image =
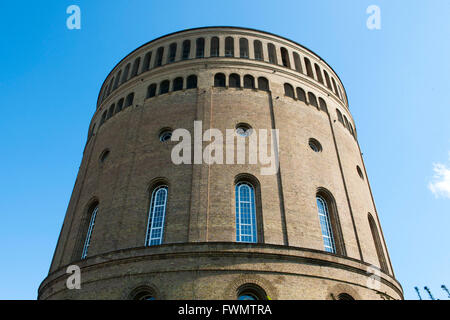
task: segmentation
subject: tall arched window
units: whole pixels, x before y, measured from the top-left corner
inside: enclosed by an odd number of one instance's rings
[[[280,52],[281,50],[281,54],[282,62],[283,66],[290,68],[290,61],[288,52],[286,48],[282,47],[281,46]]]
[[[234,39],[231,37],[226,37],[225,42],[225,56],[228,57],[234,57]]]
[[[368,217],[368,219],[372,235],[376,250],[381,270],[388,272],[388,268],[381,241],[379,235],[377,226],[371,214],[369,212]]]
[[[165,185],[160,185],[154,189],[152,193],[150,206],[148,218],[147,230],[145,242],[146,246],[158,245],[162,244],[163,237],[164,225],[166,213],[168,193],[168,187]]]
[[[269,61],[270,63],[277,64],[277,59],[275,46],[271,43],[268,43],[268,49]]]
[[[262,44],[261,41],[257,40],[255,40],[254,43],[254,58],[257,60],[264,60]]]
[[[309,59],[305,57],[304,59],[307,75],[308,76],[311,78],[315,78],[314,77],[312,69],[311,63]]]
[[[203,38],[198,38],[196,41],[196,58],[202,58],[204,57],[205,45],[205,39]]]
[[[156,57],[154,65],[154,67],[157,67],[162,65],[163,58],[164,52],[164,47],[159,47],[157,50]]]
[[[310,104],[318,108],[318,105],[316,97],[312,92],[308,92],[308,99]]]
[[[113,91],[118,87],[121,75],[122,70],[119,70],[119,71],[116,77],[113,88]]]
[[[235,185],[236,207],[236,242],[245,242],[256,243],[257,241],[256,207],[255,204],[255,191],[253,185],[247,182],[240,182]]]
[[[293,86],[287,83],[285,83],[284,86],[285,95],[291,98],[295,98],[294,91],[293,87],[291,87]]]
[[[184,42],[183,40],[182,51],[182,59],[184,60],[189,59],[190,53],[190,40],[185,40]]]
[[[253,89],[255,88],[255,84],[254,77],[250,75],[245,75],[244,78],[244,88],[248,88]]]
[[[177,48],[177,43],[172,43],[171,45],[170,43],[169,50],[168,59],[168,63],[171,63],[175,61]]]
[[[123,107],[124,102],[124,98],[122,98],[118,101],[116,109],[116,113],[121,111]]]
[[[326,70],[323,70],[325,77],[327,87],[331,90],[332,90],[331,81],[330,83],[330,78]]]
[[[113,77],[110,82],[108,86],[107,96],[108,95],[109,97],[110,92],[111,92],[114,80],[114,77]]]
[[[224,74],[222,73],[216,73],[214,77],[214,86],[217,87],[225,87],[226,85],[226,78]]]
[[[234,74],[234,73],[229,76],[229,87],[240,87],[240,76],[238,74]]]
[[[322,75],[321,70],[318,64],[315,64],[315,69],[318,81],[323,84],[323,79]]]
[[[332,82],[334,89],[335,94],[338,96],[339,96],[338,93],[338,91],[336,83],[334,78],[332,78]]]
[[[294,52],[293,55],[294,59],[294,63],[296,71],[301,72],[302,72],[302,69],[300,57],[298,53],[296,52]]]
[[[339,220],[336,203],[333,196],[326,189],[320,188],[319,189],[316,195],[316,201],[323,242],[325,251],[342,255],[346,255],[346,252]]]
[[[89,211],[89,221],[82,251],[81,258],[81,259],[85,259],[87,256],[94,227],[95,223],[95,221],[98,211],[98,204],[91,206],[91,208]]]
[[[327,203],[323,197],[317,196],[316,198],[320,223],[325,251],[333,253],[336,253],[336,249],[335,244],[332,227],[331,224],[330,215]]]
[[[187,77],[187,84],[186,88],[189,89],[197,88],[197,76],[195,75],[191,75]]]
[[[125,83],[128,79],[129,72],[130,70],[130,64],[127,64],[124,71],[123,76],[122,74],[121,84]]]
[[[258,80],[258,89],[260,90],[269,91],[269,83],[267,79],[263,77],[259,77]]]
[[[343,125],[344,123],[342,113],[341,114],[340,110],[336,109],[336,110],[338,121],[342,123]]]
[[[319,98],[319,106],[320,110],[327,112],[327,106],[325,101],[321,98]]]
[[[305,92],[302,88],[298,87],[296,88],[297,98],[297,99],[304,102],[305,103],[307,103],[306,99],[306,95]]]
[[[128,107],[132,105],[134,100],[134,93],[131,93],[127,96],[126,101],[125,107]]]
[[[240,38],[239,40],[240,54],[240,58],[249,58],[248,41],[246,38]]]
[[[135,77],[136,76],[137,76],[139,70],[140,62],[141,58],[139,57],[135,59],[133,66],[132,72],[131,74],[131,78]]]
[[[173,84],[173,91],[178,91],[183,89],[183,78],[181,77],[177,77],[179,78],[174,79]]]
[[[160,83],[160,92],[158,93],[163,94],[164,94],[169,92],[170,84],[169,80],[165,80]]]
[[[216,57],[219,56],[219,38],[217,37],[212,37],[211,40],[210,56],[212,57]]]
[[[157,86],[156,84],[152,84],[148,87],[147,92],[147,98],[150,98],[156,96],[156,92]]]
[[[101,126],[106,120],[107,115],[107,111],[105,110],[102,116],[100,121],[100,125],[98,126]]]
[[[150,68],[150,64],[152,53],[153,52],[148,52],[144,57],[143,67],[142,68],[142,72],[148,71]]]
[[[108,112],[107,119],[111,118],[114,114],[115,106],[115,104],[112,104],[110,107],[109,111]]]

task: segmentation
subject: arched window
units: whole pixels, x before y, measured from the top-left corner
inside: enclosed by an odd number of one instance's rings
[[[279,63],[277,61],[276,51],[275,47],[272,43],[268,43],[268,48],[269,62],[275,64]]]
[[[158,93],[163,94],[170,92],[169,91],[170,84],[169,80],[165,80],[160,83],[160,92]]]
[[[255,88],[255,84],[254,77],[250,75],[245,75],[244,78],[244,88],[248,88],[253,89]]]
[[[291,87],[293,86],[287,83],[285,83],[284,86],[285,95],[291,98],[295,98],[294,91],[293,87]]]
[[[141,58],[139,57],[135,59],[133,66],[132,72],[131,74],[131,78],[135,77],[136,76],[137,76],[139,70],[140,62]]]
[[[112,104],[109,109],[107,117],[108,120],[110,118],[114,115],[115,105],[116,104]]]
[[[125,70],[122,76],[121,83],[121,84],[125,83],[128,79],[128,77],[130,69],[130,64],[127,64],[125,68]]]
[[[330,215],[327,203],[321,196],[317,196],[316,198],[320,223],[325,251],[332,253],[336,253],[336,249],[335,244],[332,227],[331,224]]]
[[[81,259],[85,259],[87,257],[88,251],[90,244],[93,231],[95,223],[95,221],[98,211],[98,203],[90,207],[88,217],[89,223],[87,227],[87,230],[85,238],[81,256]]]
[[[133,290],[129,295],[128,299],[131,300],[157,300],[157,296],[156,291],[152,288],[146,285],[143,285]]]
[[[267,79],[263,77],[259,77],[258,80],[258,89],[260,90],[269,91],[269,83]]]
[[[113,91],[118,87],[121,75],[122,70],[119,70],[119,71],[116,77],[113,88]]]
[[[148,52],[144,57],[143,67],[142,68],[142,72],[145,72],[149,70],[150,68],[150,64],[152,53],[153,52]]]
[[[262,44],[261,41],[257,40],[255,40],[254,43],[254,55],[256,60],[264,60]]]
[[[240,182],[235,185],[236,203],[236,242],[244,242],[257,243],[257,231],[256,216],[255,195],[255,191],[253,185],[247,182]]]
[[[332,90],[332,88],[329,76],[326,70],[323,70],[325,77],[327,87],[331,90]]]
[[[190,89],[197,88],[197,76],[195,75],[191,75],[187,77],[187,87],[185,88]]]
[[[378,231],[377,225],[376,224],[371,214],[369,212],[368,217],[368,219],[372,235],[376,250],[381,270],[385,271],[383,272],[388,272],[388,268],[385,257],[383,248]]]
[[[340,88],[338,85],[338,90],[339,96],[341,99],[342,100],[343,100],[343,96]]]
[[[212,37],[211,40],[210,56],[212,57],[216,57],[219,56],[219,38],[217,37]]]
[[[123,107],[124,102],[124,98],[121,98],[117,104],[116,111],[116,113],[121,111]]]
[[[255,284],[249,283],[243,285],[238,288],[237,293],[237,299],[240,300],[268,300],[267,295],[267,294],[264,289],[257,285]]]
[[[321,70],[318,64],[315,63],[315,69],[318,81],[323,84],[323,79],[322,75]]]
[[[184,60],[189,59],[190,53],[190,40],[185,40],[184,42],[183,40],[182,51],[182,59]]]
[[[290,68],[290,61],[288,52],[286,48],[282,47],[281,46],[280,52],[281,50],[281,54],[282,62],[283,66]]]
[[[176,77],[178,78],[174,79],[173,84],[173,91],[178,91],[183,89],[183,78],[181,77]]]
[[[349,123],[349,128],[348,128],[350,132],[352,135],[353,137],[354,135],[354,131],[352,126],[350,122]]]
[[[293,55],[294,59],[294,63],[296,71],[301,72],[302,74],[302,69],[300,57],[298,53],[296,52],[294,52]]]
[[[98,126],[100,126],[106,121],[107,113],[107,112],[106,109],[102,116],[100,121],[100,125]]]
[[[311,78],[315,78],[314,77],[312,69],[311,63],[309,59],[305,57],[304,59],[307,75],[308,76]]]
[[[125,107],[128,107],[132,105],[134,100],[134,93],[130,93],[126,98],[126,102]]]
[[[110,82],[108,86],[107,96],[108,95],[109,97],[110,92],[111,92],[114,80],[114,77],[113,77]]]
[[[196,41],[196,58],[203,58],[204,56],[205,43],[205,39],[203,38],[198,38]]]
[[[348,125],[349,123],[345,115],[343,116],[344,118],[344,123],[343,123],[346,128],[348,128]]]
[[[352,296],[346,293],[342,293],[338,295],[338,300],[355,300]]]
[[[157,85],[153,83],[153,84],[150,85],[147,90],[147,98],[150,98],[156,96],[156,93]]]
[[[297,99],[304,102],[305,103],[307,103],[306,99],[306,95],[305,92],[302,88],[298,87],[296,88],[297,98]]]
[[[318,108],[318,105],[316,97],[312,92],[308,92],[308,96],[309,104],[310,104]]]
[[[217,87],[225,87],[226,85],[226,78],[224,74],[222,73],[216,73],[214,77],[214,86]]]
[[[231,37],[226,37],[225,42],[225,56],[228,57],[234,57],[234,39]]]
[[[341,229],[335,201],[332,195],[326,190],[321,188],[316,195],[316,199],[318,214],[321,230],[324,247],[325,251],[342,255],[345,255],[346,253]]]
[[[327,112],[327,106],[325,101],[321,98],[319,98],[319,106],[320,110]]]
[[[154,62],[154,67],[157,67],[162,65],[163,58],[164,52],[164,47],[160,47],[157,49],[155,63]]]
[[[336,83],[334,78],[332,78],[332,82],[334,89],[335,94],[338,96],[339,96],[338,93],[338,91]]]
[[[344,123],[342,113],[341,114],[340,110],[336,109],[336,110],[338,121],[342,123],[343,125]]]
[[[231,74],[230,73],[229,80],[229,87],[240,87],[240,76],[237,74],[233,74],[235,73]]]
[[[168,63],[171,63],[175,61],[177,48],[177,43],[174,43],[170,44],[169,48]]]
[[[168,192],[168,187],[165,185],[160,185],[155,188],[152,193],[150,206],[148,218],[147,230],[145,242],[146,246],[158,245],[162,244],[163,237],[164,225],[166,213]]]
[[[246,38],[241,38],[239,39],[240,53],[240,58],[249,58],[248,41]]]

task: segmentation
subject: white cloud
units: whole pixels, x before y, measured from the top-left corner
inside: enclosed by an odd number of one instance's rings
[[[428,187],[431,191],[436,197],[443,197],[450,198],[450,168],[444,164],[440,163],[434,163],[433,168],[434,172],[433,181],[428,184]]]

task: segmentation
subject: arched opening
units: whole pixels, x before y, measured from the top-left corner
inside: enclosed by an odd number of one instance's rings
[[[118,87],[121,75],[122,70],[119,70],[119,71],[114,82],[113,91]]]
[[[91,240],[94,228],[95,222],[98,212],[98,202],[94,202],[89,208],[87,214],[87,216],[84,222],[85,235],[81,254],[81,259],[85,259],[87,256],[89,247],[91,243]]]
[[[253,89],[255,88],[255,84],[254,77],[250,75],[245,75],[244,78],[244,88],[248,88]]]
[[[222,73],[216,73],[214,77],[214,86],[217,87],[225,87],[226,85],[226,78],[224,74]]]
[[[112,104],[109,109],[107,117],[108,120],[110,118],[114,115],[115,105],[116,104]]]
[[[134,93],[131,93],[127,96],[126,101],[125,107],[129,107],[129,106],[133,105],[134,97]]]
[[[144,57],[143,67],[142,68],[142,72],[145,72],[149,70],[150,68],[150,64],[152,53],[153,52],[148,52]]]
[[[327,106],[325,101],[323,101],[325,100],[319,97],[319,109],[323,111],[327,112]]]
[[[294,59],[294,63],[296,71],[300,72],[301,74],[302,72],[302,67],[300,57],[298,53],[296,52],[294,52],[293,55]]]
[[[138,58],[136,58],[134,62],[132,71],[131,75],[131,79],[132,78],[138,75],[139,68],[141,59],[139,56]]]
[[[281,52],[282,63],[284,67],[290,68],[290,61],[288,52],[286,48],[282,47],[281,48],[280,50]]]
[[[165,80],[160,83],[160,92],[158,93],[163,94],[164,94],[169,92],[170,84],[169,80]]]
[[[127,64],[124,71],[123,76],[122,74],[121,84],[125,83],[128,79],[129,72],[130,70],[130,64]]]
[[[197,88],[197,76],[195,75],[190,75],[189,77],[188,75],[187,82],[187,89],[192,89]]]
[[[257,285],[252,283],[248,283],[241,286],[237,289],[237,299],[240,300],[268,300],[267,294],[264,289]]]
[[[310,104],[316,107],[317,109],[318,107],[318,103],[316,97],[312,92],[308,92],[308,96],[309,104]]]
[[[352,296],[346,293],[342,293],[338,295],[338,300],[355,300]]]
[[[307,75],[309,77],[314,79],[314,76],[310,60],[306,57],[304,59]]]
[[[239,88],[240,86],[240,76],[238,74],[232,73],[234,74],[230,74],[229,79],[229,87]]]
[[[338,121],[342,123],[343,125],[344,123],[344,122],[342,114],[340,111],[341,110],[336,109],[336,110]]]
[[[147,90],[147,98],[150,98],[156,96],[156,93],[157,85],[154,83],[150,85]]]
[[[254,55],[256,60],[264,60],[262,44],[261,41],[257,40],[255,40],[254,43]]]
[[[116,113],[121,111],[123,107],[124,102],[124,98],[122,98],[118,101],[116,109]]]
[[[217,37],[213,37],[212,39],[211,37],[211,42],[210,55],[211,57],[215,57],[219,56],[219,38]]]
[[[268,48],[269,62],[275,64],[279,63],[277,61],[276,51],[275,47],[272,43],[268,43]]]
[[[183,89],[183,79],[182,77],[178,77],[174,79],[173,84],[173,91],[179,91]]]
[[[296,88],[297,98],[298,100],[304,102],[305,104],[307,103],[306,98],[306,94],[304,90],[302,88],[298,87]]]
[[[164,227],[167,206],[168,190],[168,186],[163,184],[155,186],[151,194],[151,198],[148,218],[147,227],[147,231],[145,241],[145,246],[159,245],[163,243]]]
[[[164,52],[164,47],[159,47],[157,50],[155,60],[154,67],[157,67],[162,65],[163,58]]]
[[[176,58],[177,44],[178,43],[173,43],[171,44],[170,44],[169,48],[168,63],[170,63],[174,62]]]
[[[196,43],[196,58],[202,58],[204,57],[205,45],[205,39],[201,37],[202,38],[197,38]]]
[[[234,41],[233,37],[226,37],[225,42],[225,56],[228,57],[234,57]]]
[[[318,81],[323,84],[323,79],[322,75],[321,70],[318,64],[315,64],[315,69]]]
[[[330,79],[328,74],[326,70],[323,70],[326,82],[327,87],[331,90],[332,90]]]
[[[293,86],[287,83],[285,83],[284,86],[285,96],[287,96],[291,98],[295,98],[294,91],[293,87],[291,87]]]
[[[249,58],[248,41],[246,38],[241,38],[239,39],[240,53],[240,58]]]
[[[368,219],[371,231],[377,254],[380,265],[381,270],[382,270],[387,273],[388,273],[388,268],[383,248],[381,240],[379,234],[377,226],[371,214],[369,212],[368,217]]]
[[[266,78],[262,77],[259,77],[258,80],[258,89],[261,90],[265,91],[269,91],[269,82]]]
[[[182,60],[184,60],[189,59],[190,53],[190,40],[185,40],[184,42],[183,40],[182,51]]]

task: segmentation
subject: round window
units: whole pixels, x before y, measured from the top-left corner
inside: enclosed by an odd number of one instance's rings
[[[159,138],[161,142],[165,142],[170,140],[172,135],[172,131],[170,130],[164,130],[160,133]]]
[[[236,132],[239,136],[246,137],[250,136],[253,130],[251,126],[245,123],[238,123],[240,124],[236,125]]]
[[[310,138],[309,141],[309,145],[312,150],[316,152],[320,152],[322,151],[322,147],[320,143],[316,139],[312,138]]]

